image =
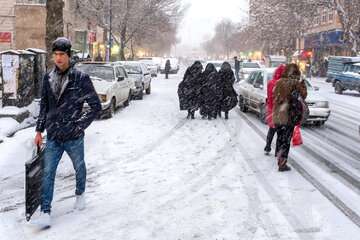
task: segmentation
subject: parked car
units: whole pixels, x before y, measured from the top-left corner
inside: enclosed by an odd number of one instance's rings
[[[241,62],[240,69],[240,79],[247,79],[250,73],[257,70],[261,68],[261,67],[260,63],[256,62],[255,62],[243,61],[245,62]]]
[[[287,58],[285,56],[277,55],[269,55],[265,56],[265,67],[271,68],[275,68],[282,64],[287,64]]]
[[[340,94],[347,90],[356,90],[360,92],[360,57],[330,57],[329,60],[327,76],[327,82],[332,82],[333,86],[335,90],[335,93]]]
[[[95,89],[101,101],[102,107],[102,117],[112,117],[119,106],[128,106],[131,99],[131,89],[135,87],[133,87],[133,82],[129,79],[125,69],[123,66],[117,65],[110,63],[85,62],[76,64],[76,68],[85,73],[89,75],[93,83]]]
[[[157,77],[158,72],[160,67],[160,64],[156,63],[155,58],[149,57],[147,58],[140,58],[138,61],[145,64],[147,67],[147,68],[151,75],[151,77]]]
[[[120,62],[115,62],[122,65],[125,69],[130,79],[134,82],[135,88],[136,89],[132,89],[132,97],[134,98],[143,99],[143,93],[145,89],[146,94],[151,94],[151,81],[152,81],[150,72],[145,64],[141,62],[132,61],[122,62],[124,61]]]
[[[263,68],[263,69],[252,72],[246,80],[239,83],[239,106],[242,112],[246,112],[249,110],[251,110],[258,114],[261,121],[265,123],[266,119],[266,111],[267,89],[267,84],[272,78],[276,68]],[[330,114],[329,102],[326,100],[317,92],[319,88],[312,86],[308,80],[304,79],[306,83],[308,94],[307,98],[305,101],[309,108],[310,113],[306,123],[319,125],[323,125],[329,118]]]
[[[170,74],[177,74],[180,69],[179,64],[179,63],[178,59],[174,58],[164,58],[161,64],[160,70],[161,74],[165,74],[165,65],[167,60],[169,59],[170,61],[171,67]]]

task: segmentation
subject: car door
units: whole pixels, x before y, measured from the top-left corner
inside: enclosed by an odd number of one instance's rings
[[[264,72],[262,71],[258,73],[256,79],[254,80],[253,87],[253,93],[251,96],[251,107],[257,111],[260,112],[260,107],[264,102],[264,88],[265,90],[264,83],[264,78],[265,80]]]
[[[151,81],[151,76],[149,71],[146,66],[147,65],[142,64],[143,79],[144,81],[144,87],[146,90],[149,86]]]
[[[256,73],[254,72],[249,75],[249,77],[243,82],[245,83],[241,83],[240,94],[243,98],[246,105],[249,105],[250,103],[249,93],[252,87],[252,84],[256,75]]]
[[[250,74],[251,78],[249,78],[248,85],[248,104],[250,108],[254,108],[254,102],[253,104],[255,91],[254,85],[254,82],[258,80],[257,79],[260,73],[258,72],[260,71],[255,71]]]
[[[132,87],[134,87],[134,82],[130,79],[129,78],[124,67],[119,67],[120,75],[125,79],[122,82],[123,92],[124,96],[124,100],[127,100],[129,97],[130,92]]]
[[[119,99],[118,103],[121,104],[125,101],[125,93],[124,89],[126,88],[124,79],[121,79],[122,76],[123,78],[123,74],[121,72],[120,67],[115,67],[116,77],[118,88],[118,99]]]

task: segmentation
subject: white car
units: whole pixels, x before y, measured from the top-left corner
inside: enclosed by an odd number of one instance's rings
[[[257,62],[253,62],[245,61],[240,63],[240,70],[239,75],[240,79],[247,79],[250,73],[252,73],[254,71],[259,70],[262,66]]]
[[[77,69],[89,75],[91,79],[95,89],[101,101],[102,109],[102,116],[108,117],[112,117],[119,106],[128,106],[131,99],[131,89],[134,88],[134,83],[129,79],[125,69],[121,66],[110,63],[104,63],[84,62],[76,65]]]
[[[139,99],[143,99],[143,92],[145,91],[147,95],[151,94],[151,84],[152,80],[151,75],[147,67],[144,63],[135,61],[118,61],[120,62],[116,62],[116,64],[121,64],[125,69],[129,78],[134,82],[135,89],[132,89],[132,97]]]
[[[276,68],[264,68],[259,70],[252,72],[246,80],[240,82],[238,87],[239,101],[239,106],[242,112],[247,112],[249,109],[255,112],[260,116],[261,121],[265,123],[266,115],[267,86],[267,84],[272,78]],[[313,87],[309,81],[305,80],[308,92],[308,95],[305,101],[309,108],[309,115],[306,123],[312,124],[323,125],[327,121],[329,117],[331,112],[329,106],[329,102],[319,95],[317,87]]]
[[[137,61],[143,63],[147,66],[147,68],[151,75],[151,77],[157,77],[158,72],[160,68],[160,63],[157,63],[159,62],[154,59],[156,58],[149,57],[147,58],[141,58]]]

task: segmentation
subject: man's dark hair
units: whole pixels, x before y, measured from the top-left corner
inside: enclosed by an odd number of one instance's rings
[[[72,45],[70,40],[64,37],[58,37],[52,44],[52,50],[53,52],[57,51],[61,51],[67,53],[68,56],[71,57],[71,51]]]

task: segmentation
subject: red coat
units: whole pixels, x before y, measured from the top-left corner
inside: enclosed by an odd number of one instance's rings
[[[269,127],[274,128],[275,126],[273,122],[273,117],[272,119],[274,103],[273,94],[273,90],[278,80],[280,80],[281,76],[282,75],[284,71],[286,66],[284,65],[280,65],[275,71],[274,75],[272,80],[268,82],[267,89],[267,115],[266,120]]]

